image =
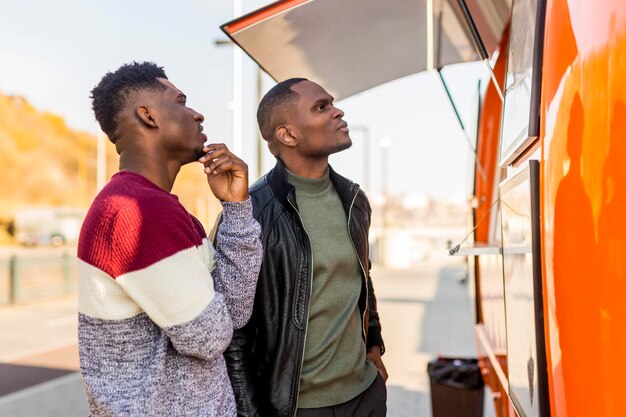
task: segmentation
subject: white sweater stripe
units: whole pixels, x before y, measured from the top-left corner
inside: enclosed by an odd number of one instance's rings
[[[215,294],[211,277],[207,269],[206,248],[194,247],[182,251],[140,270],[122,275],[115,279],[97,268],[83,262],[79,263],[80,272],[79,289],[79,311],[88,316],[108,320],[117,320],[129,318],[144,312],[161,328],[183,324],[197,317],[211,301]],[[205,239],[203,247],[209,243]]]

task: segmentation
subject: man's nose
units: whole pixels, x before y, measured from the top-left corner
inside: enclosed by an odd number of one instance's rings
[[[334,116],[336,118],[340,118],[344,117],[345,113],[340,109],[336,107],[335,108],[334,107],[335,111],[336,112]]]
[[[202,122],[204,121],[204,117],[201,113],[193,111],[195,112],[194,119],[197,121]]]

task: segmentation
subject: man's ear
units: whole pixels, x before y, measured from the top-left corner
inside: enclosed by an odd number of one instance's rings
[[[158,126],[149,108],[145,106],[138,106],[135,111],[137,115],[141,122],[150,127],[158,127]]]
[[[297,144],[297,140],[292,131],[287,125],[281,125],[276,128],[276,136],[279,141],[286,146],[291,147],[295,147]]]

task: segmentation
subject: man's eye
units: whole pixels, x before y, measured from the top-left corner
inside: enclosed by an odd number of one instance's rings
[[[324,110],[326,106],[323,103],[322,105],[318,105],[316,108],[317,111],[322,111]]]

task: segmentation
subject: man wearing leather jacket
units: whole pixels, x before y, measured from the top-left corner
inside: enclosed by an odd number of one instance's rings
[[[384,348],[374,292],[369,273],[368,235],[372,210],[365,195],[358,185],[334,172],[328,163],[329,155],[349,148],[352,144],[344,113],[333,105],[333,98],[320,86],[305,79],[298,78],[281,82],[271,89],[260,103],[257,116],[261,132],[277,162],[276,166],[250,188],[254,216],[261,225],[264,251],[252,317],[244,328],[236,331],[225,354],[230,378],[236,397],[239,416],[283,417],[330,416],[386,416],[386,372],[381,358]]]

